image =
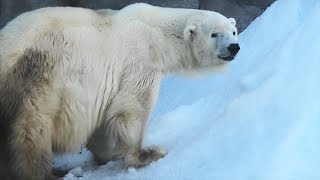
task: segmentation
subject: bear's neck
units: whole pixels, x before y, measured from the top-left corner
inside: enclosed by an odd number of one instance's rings
[[[153,27],[162,31],[163,35],[162,43],[156,43],[159,47],[162,59],[159,59],[159,70],[166,74],[178,74],[190,71],[193,71],[196,66],[196,62],[191,48],[189,42],[184,39],[183,33],[189,19],[196,14],[200,12],[200,10],[189,9],[171,8],[165,8],[148,5],[146,7],[144,6],[143,10],[137,11],[136,12],[133,8],[131,17],[136,18],[145,23]]]

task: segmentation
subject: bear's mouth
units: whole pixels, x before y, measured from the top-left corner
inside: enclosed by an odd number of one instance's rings
[[[228,55],[230,56],[219,56],[217,57],[225,61],[231,61],[236,57],[234,56]]]

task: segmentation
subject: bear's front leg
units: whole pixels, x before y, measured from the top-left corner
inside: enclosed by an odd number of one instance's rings
[[[147,165],[154,161],[164,157],[167,154],[166,151],[156,146],[147,148],[142,148],[142,141],[145,127],[149,114],[148,110],[140,103],[135,98],[131,97],[121,97],[119,98],[115,98],[116,102],[114,102],[110,108],[108,115],[109,116],[107,124],[107,132],[111,134],[114,140],[115,149],[124,159],[124,165],[126,168],[130,167],[134,167],[139,168]]]
[[[157,146],[154,146],[146,148],[131,149],[128,151],[127,152],[124,157],[124,164],[126,168],[131,167],[139,168],[147,165],[159,159],[164,157],[167,153],[165,150]]]

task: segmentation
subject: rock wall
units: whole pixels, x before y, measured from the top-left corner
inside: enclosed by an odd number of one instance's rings
[[[0,0],[0,29],[8,22],[23,12],[28,11],[42,7],[53,6],[70,6],[83,7],[95,9],[109,8],[112,9],[120,9],[125,6],[137,2],[145,2],[154,5],[166,7],[196,8],[215,11],[219,12],[228,17],[234,17],[237,21],[237,26],[240,32],[242,31],[258,16],[275,0],[139,0],[141,1],[133,0]]]

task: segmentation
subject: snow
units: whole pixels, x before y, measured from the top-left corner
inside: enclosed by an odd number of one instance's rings
[[[92,180],[99,179],[155,180],[260,180],[319,180],[320,176],[318,172],[320,165],[320,97],[318,93],[320,89],[320,22],[320,0],[278,0],[250,25],[239,37],[241,48],[239,55],[230,65],[228,72],[214,76],[209,74],[199,79],[189,79],[178,77],[169,77],[163,80],[158,102],[150,119],[144,141],[144,146],[158,145],[168,150],[168,156],[144,168],[138,169],[131,168],[127,170],[121,169],[121,162],[117,161],[108,163],[102,166],[95,165],[90,152],[84,149],[82,153],[56,156],[54,166],[64,168],[76,168],[73,172],[69,172],[64,179],[71,180],[75,179]]]
[[[72,174],[74,176],[78,177],[82,177],[83,175],[83,171],[81,167],[78,167],[71,169],[68,174]]]

